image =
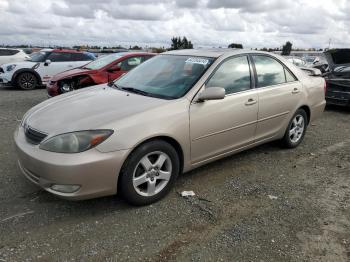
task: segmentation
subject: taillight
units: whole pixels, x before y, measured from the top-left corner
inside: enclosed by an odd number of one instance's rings
[[[326,94],[327,87],[327,83],[325,79],[324,84],[324,93]]]

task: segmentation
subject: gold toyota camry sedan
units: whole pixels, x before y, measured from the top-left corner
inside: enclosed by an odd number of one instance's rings
[[[166,52],[149,60],[114,82],[75,91],[46,101],[27,111],[14,135],[17,149],[20,169],[29,180],[53,194],[68,199],[87,199],[119,193],[130,203],[136,205],[150,204],[164,197],[170,190],[179,174],[215,160],[270,141],[279,140],[285,147],[294,148],[301,143],[309,123],[321,115],[325,106],[325,81],[315,73],[312,77],[281,57],[270,53],[241,50],[186,50]]]

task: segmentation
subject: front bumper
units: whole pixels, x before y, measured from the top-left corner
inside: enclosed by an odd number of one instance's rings
[[[39,145],[34,145],[27,142],[25,137],[23,128],[19,127],[15,134],[15,142],[18,155],[18,160],[20,168],[23,173],[30,181],[48,191],[62,198],[73,200],[78,200],[87,199],[116,194],[118,177],[121,167],[128,153],[127,150],[118,151],[106,153],[102,153],[96,149],[92,149],[81,153],[71,154],[54,153],[39,149]],[[77,185],[81,187],[75,192],[71,193],[64,193],[52,189],[52,185]]]
[[[0,73],[0,84],[7,85],[9,85],[11,83],[12,75],[11,73],[11,75],[7,73]]]
[[[347,78],[342,80],[336,81],[328,80],[327,82],[326,97],[327,104],[337,105],[342,106],[350,106],[350,82]]]
[[[52,83],[49,81],[46,85],[46,89],[49,97],[53,97],[58,95],[60,94],[58,90],[59,89],[57,83],[57,82]]]
[[[350,92],[344,91],[328,90],[327,88],[326,97],[327,104],[337,105],[342,106],[350,106]]]

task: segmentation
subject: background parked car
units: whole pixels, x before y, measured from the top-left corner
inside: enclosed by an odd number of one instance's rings
[[[292,56],[287,56],[289,57],[284,57],[295,65],[299,67],[305,67],[307,63],[305,60],[300,57]]]
[[[5,48],[0,48],[0,65],[8,63],[23,61],[30,58],[28,54],[26,54],[23,50],[19,49]]]
[[[42,85],[45,85],[50,78],[54,75],[61,72],[84,65],[90,61],[95,59],[94,55],[89,53],[72,50],[50,49],[44,49],[40,51],[32,54],[31,53],[30,60],[21,62],[3,64],[0,68],[0,84],[4,84],[18,87],[22,89],[30,90]]]
[[[129,71],[153,56],[155,55],[151,53],[129,52],[121,52],[103,56],[81,67],[60,73],[52,77],[47,84],[47,91],[49,96],[54,96],[74,90],[90,86],[109,82],[118,78],[122,75]]]
[[[350,107],[350,49],[333,49],[325,52],[325,56],[327,60],[328,64],[328,68],[324,75],[327,83],[326,100],[328,104],[333,104],[337,105]]]

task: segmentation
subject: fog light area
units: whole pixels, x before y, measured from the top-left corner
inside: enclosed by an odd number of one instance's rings
[[[79,185],[61,185],[55,184],[50,187],[52,190],[57,191],[63,193],[72,193],[77,191],[81,188],[80,187]]]

